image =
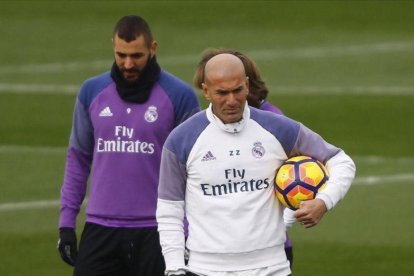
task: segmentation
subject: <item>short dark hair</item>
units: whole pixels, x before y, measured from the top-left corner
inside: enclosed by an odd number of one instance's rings
[[[153,37],[149,26],[147,23],[142,17],[134,15],[129,15],[121,18],[117,23],[114,29],[113,33],[113,37],[117,36],[126,42],[130,42],[134,40],[138,37],[142,35],[144,36],[144,39],[148,47],[153,43]]]

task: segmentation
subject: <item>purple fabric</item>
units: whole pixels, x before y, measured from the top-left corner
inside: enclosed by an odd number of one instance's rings
[[[277,107],[273,105],[269,102],[266,99],[259,107],[261,110],[268,111],[272,112],[276,114],[283,115],[282,109],[281,111],[278,107]],[[286,235],[285,248],[290,248],[292,247],[292,243],[286,231]]]
[[[272,112],[276,114],[283,115],[283,112],[277,107],[266,100],[264,100],[260,106],[259,109],[266,111],[268,111]]]
[[[98,96],[90,106],[91,121],[94,126],[95,147],[94,154],[94,162],[90,194],[87,210],[88,217],[94,217],[94,221],[101,217],[131,220],[131,226],[156,226],[154,218],[156,205],[158,176],[160,157],[163,143],[174,125],[173,107],[167,96],[160,87],[156,86],[147,102],[143,104],[134,104],[125,102],[121,100],[115,90],[115,85],[111,85]],[[153,122],[146,122],[145,113],[152,107],[156,108],[158,119]],[[109,102],[111,111],[114,115],[110,117],[99,117],[100,112],[105,109]],[[105,149],[107,143],[117,144],[116,149],[109,152]],[[117,145],[124,142],[133,143],[131,147],[128,143],[125,149]],[[126,114],[129,107],[130,113]]]
[[[76,217],[79,212],[81,204],[84,198],[86,191],[86,181],[90,171],[91,157],[72,147],[70,147],[67,154],[66,172],[64,178],[64,183],[71,183],[71,185],[63,185],[61,191],[61,207],[60,211],[62,215],[60,216],[59,227],[66,227],[75,228]]]
[[[320,135],[314,132],[305,126],[300,123],[300,127],[297,140],[288,157],[292,157],[300,155],[305,155],[310,156],[315,158],[323,163],[326,163],[326,161],[338,153],[341,149],[334,146],[321,139]]]
[[[295,144],[292,148],[290,152],[289,157],[297,155],[300,151],[302,155],[307,152],[312,152],[312,157],[313,157],[324,162],[332,156],[336,154],[340,149],[337,148],[327,143],[322,140],[318,139],[319,135],[315,133],[308,128],[301,124],[298,133],[298,138]],[[270,111],[277,114],[283,115],[283,112],[278,108],[267,101],[264,101],[260,107],[261,110]],[[289,248],[292,247],[292,243],[287,233],[286,232],[286,237],[285,248]],[[299,144],[304,145],[299,148],[295,145]],[[302,142],[301,144],[297,141]]]
[[[85,195],[87,180],[90,176],[90,185],[89,198],[86,211],[87,215],[86,221],[110,227],[148,227],[157,225],[155,217],[161,152],[164,143],[168,135],[176,125],[200,109],[197,97],[190,87],[164,71],[162,71],[159,82],[154,85],[149,100],[142,104],[126,102],[119,97],[114,84],[107,73],[87,81],[81,90],[75,109],[61,199],[61,213],[59,227],[75,227],[76,219],[80,206]]]
[[[189,153],[203,130],[209,125],[205,110],[195,115],[174,130],[164,144],[163,153],[163,157],[161,160],[161,169],[162,173],[160,176],[160,183],[167,183],[171,182],[176,183],[182,183],[180,187],[169,185],[164,185],[162,189],[159,189],[158,197],[162,199],[180,201],[185,199],[185,191],[187,175],[186,166]],[[172,138],[178,135],[181,139],[177,139]]]

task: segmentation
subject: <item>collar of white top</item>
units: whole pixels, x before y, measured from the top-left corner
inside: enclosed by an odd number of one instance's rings
[[[249,120],[250,116],[250,110],[248,106],[247,102],[246,102],[243,113],[242,118],[240,121],[233,123],[226,124],[221,121],[217,116],[213,114],[212,109],[212,104],[210,103],[206,111],[207,117],[210,122],[213,123],[223,130],[227,132],[233,133],[237,133],[241,131],[244,127],[247,121]]]

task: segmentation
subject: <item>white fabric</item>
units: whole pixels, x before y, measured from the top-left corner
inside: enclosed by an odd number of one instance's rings
[[[166,263],[167,270],[166,271],[167,275],[171,272],[176,272],[185,268],[184,257],[184,253],[185,243],[183,226],[184,212],[184,202],[180,201],[169,201],[158,199],[157,206],[157,220],[159,224],[158,229],[160,236],[160,241]]]
[[[323,200],[328,210],[331,210],[339,201],[343,199],[350,187],[354,178],[355,174],[355,166],[352,160],[343,150],[338,153],[326,162],[326,167],[329,172],[330,176],[327,184],[325,188],[317,194],[316,198],[319,198]]]
[[[261,268],[245,270],[233,271],[216,271],[197,269],[190,269],[190,271],[197,274],[201,276],[285,276],[290,274],[290,270],[288,269],[283,265],[275,265],[271,266]]]
[[[212,113],[211,104],[205,115],[210,123],[197,132],[192,144],[181,143],[186,138],[191,137],[188,133],[192,131],[197,120],[205,124],[197,115],[178,127],[167,140],[163,153],[160,189],[163,193],[163,199],[158,200],[157,218],[159,225],[161,243],[168,271],[176,271],[186,268],[184,264],[184,237],[182,222],[185,214],[189,223],[189,234],[186,245],[189,250],[189,269],[229,272],[261,269],[267,267],[279,266],[280,273],[273,275],[286,275],[290,273],[289,265],[284,250],[284,244],[286,236],[283,214],[284,209],[274,194],[274,178],[277,168],[292,154],[319,154],[324,151],[331,175],[332,189],[327,188],[318,196],[326,203],[328,208],[332,208],[345,194],[353,177],[353,161],[341,152],[337,158],[328,158],[341,150],[326,143],[320,136],[289,119],[269,113],[255,110],[256,119],[250,119],[252,112],[246,107],[241,121],[234,124],[224,124]],[[185,166],[185,171],[180,169]]]

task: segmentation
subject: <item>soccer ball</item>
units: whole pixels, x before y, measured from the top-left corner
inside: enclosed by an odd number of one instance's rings
[[[293,210],[298,209],[301,201],[312,199],[314,199],[318,191],[324,189],[329,178],[329,173],[322,163],[312,157],[304,156],[296,156],[285,161],[278,170],[275,179],[275,192],[278,199],[283,205]]]

